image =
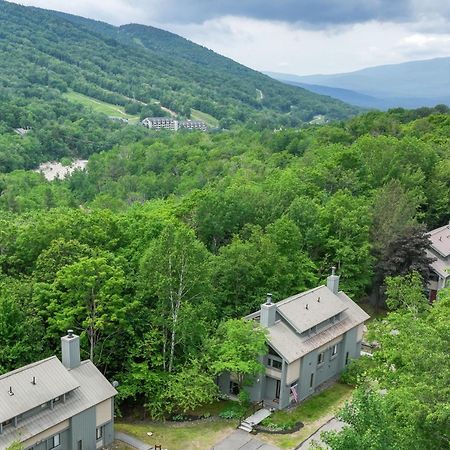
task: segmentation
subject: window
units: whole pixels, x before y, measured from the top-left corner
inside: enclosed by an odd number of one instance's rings
[[[318,354],[318,359],[317,364],[319,365],[323,363],[324,361],[324,352],[322,352]]]
[[[79,450],[83,450],[83,445],[82,440],[79,440],[78,443],[77,447],[78,449]]]
[[[345,363],[345,365],[348,365],[349,359],[349,352],[346,352]]]
[[[340,317],[340,313],[337,314],[330,319],[331,323],[334,323],[339,321]]]
[[[238,383],[234,382],[235,381],[230,381],[230,388],[229,393],[233,395],[239,395],[239,387]]]
[[[335,356],[337,354],[338,348],[338,344],[335,344],[332,348],[331,352],[331,356]]]
[[[312,388],[314,384],[314,374],[312,373],[310,377],[310,388]]]
[[[275,395],[275,399],[279,399],[280,397],[281,384],[280,380],[276,380],[276,386]]]
[[[50,449],[52,449],[58,447],[60,444],[60,434],[58,434],[50,438]]]
[[[276,369],[281,370],[282,368],[282,362],[271,358],[268,358],[268,365]]]
[[[103,435],[103,429],[102,427],[98,427],[97,429],[96,427],[96,439],[97,441],[101,439],[102,439]]]

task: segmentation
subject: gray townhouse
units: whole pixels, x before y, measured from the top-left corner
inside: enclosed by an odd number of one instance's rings
[[[266,370],[255,378],[252,385],[244,388],[249,392],[251,400],[255,402],[263,401],[267,405],[281,410],[291,404],[302,401],[315,392],[317,388],[327,381],[337,377],[351,360],[360,356],[364,323],[370,316],[339,289],[339,277],[334,270],[327,280],[327,284],[290,297],[276,303],[272,302],[272,297],[269,293],[266,301],[259,310],[245,318],[257,321],[268,330],[268,352],[262,359]],[[232,396],[238,394],[238,386],[232,374],[223,374],[218,378],[221,391]]]
[[[431,272],[430,278],[428,282],[429,300],[434,301],[437,296],[437,292],[442,289],[449,286],[450,282],[450,223],[446,225],[433,230],[428,233],[431,244],[430,248],[427,252],[427,255],[435,260],[430,264]]]
[[[20,442],[24,450],[93,450],[101,448],[112,443],[114,439],[114,397],[117,393],[115,389],[90,360],[80,361],[80,339],[70,329],[68,335],[61,338],[62,352],[62,362],[55,356],[36,362],[0,376],[0,450],[6,449],[14,442]]]

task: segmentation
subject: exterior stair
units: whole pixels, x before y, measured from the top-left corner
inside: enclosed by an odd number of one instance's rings
[[[249,433],[253,431],[253,426],[250,424],[245,420],[243,421],[242,421],[238,428],[244,431]]]
[[[253,431],[253,427],[263,421],[263,420],[271,415],[271,411],[267,409],[263,408],[257,411],[252,415],[247,418],[241,422],[238,428],[249,433]]]

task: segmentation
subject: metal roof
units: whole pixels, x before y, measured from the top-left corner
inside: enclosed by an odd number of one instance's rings
[[[114,388],[90,360],[82,362],[80,366],[71,370],[64,369],[68,375],[72,377],[78,383],[79,387],[66,396],[66,403],[60,402],[56,403],[53,410],[48,408],[23,420],[19,420],[17,428],[10,426],[5,428],[3,433],[0,437],[0,450],[6,449],[10,444],[16,440],[22,442],[49,428],[62,422],[87,409],[115,396],[117,392]]]
[[[79,387],[79,383],[76,380],[55,356],[50,358],[37,362],[0,376],[0,422],[4,422],[41,405],[53,399],[71,391]],[[34,377],[36,385],[32,383]],[[11,391],[14,395],[9,395]]]

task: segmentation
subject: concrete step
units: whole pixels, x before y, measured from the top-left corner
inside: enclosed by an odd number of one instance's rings
[[[250,425],[245,423],[241,423],[241,424],[238,428],[244,431],[249,433],[253,431],[253,429]]]

